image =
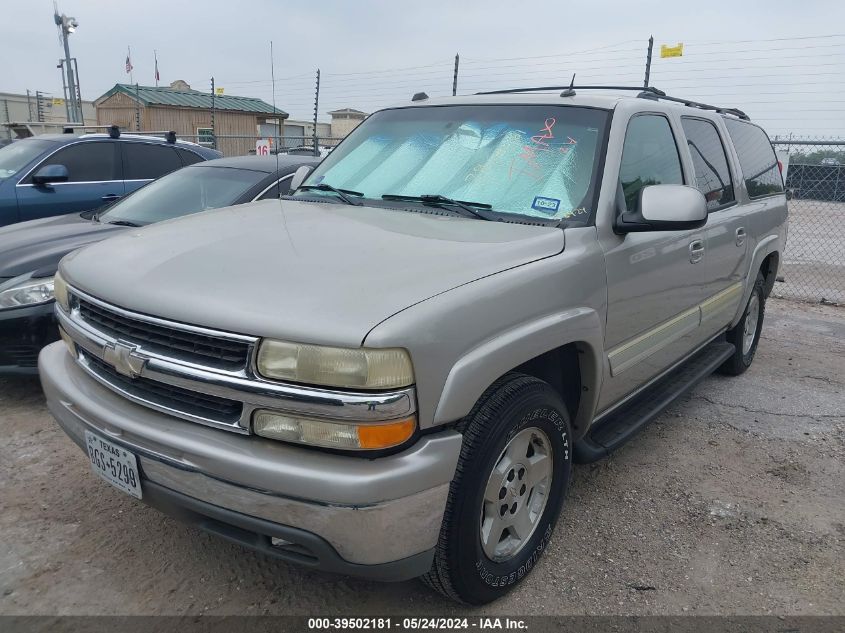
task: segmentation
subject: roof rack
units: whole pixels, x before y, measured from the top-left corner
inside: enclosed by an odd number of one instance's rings
[[[579,86],[569,85],[567,86],[548,86],[507,89],[474,93],[480,95],[508,94],[558,90],[562,90],[561,96],[573,96],[577,90],[602,90],[639,91],[637,97],[646,99],[663,100],[682,104],[686,106],[713,111],[722,114],[729,114],[744,120],[750,120],[749,116],[738,108],[728,108],[715,106],[691,100],[669,96],[663,91],[655,87],[600,85],[585,85]]]

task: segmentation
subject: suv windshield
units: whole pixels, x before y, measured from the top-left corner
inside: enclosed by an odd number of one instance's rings
[[[100,216],[100,221],[106,223],[130,223],[136,225],[144,225],[195,213],[200,211],[228,206],[237,202],[240,197],[268,175],[264,172],[225,167],[191,166],[169,174],[145,186],[123,200],[119,201]]]
[[[12,143],[0,149],[0,180],[12,177],[30,162],[48,149],[57,145],[51,141],[37,140],[21,140]]]
[[[361,192],[366,199],[381,200],[383,196],[439,196],[491,206],[493,213],[517,214],[527,219],[587,221],[591,212],[601,143],[607,120],[607,111],[571,106],[505,105],[411,107],[381,111],[373,115],[352,132],[348,138],[321,163],[306,181],[306,185],[328,184],[335,188]],[[307,191],[297,196],[330,195]]]

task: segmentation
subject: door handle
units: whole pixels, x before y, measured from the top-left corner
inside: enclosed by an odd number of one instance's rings
[[[698,239],[693,241],[689,243],[690,262],[694,264],[699,262],[703,259],[705,249],[703,240]]]
[[[120,195],[116,194],[106,194],[101,197],[101,200],[105,202],[109,202],[120,199],[121,197]]]
[[[735,233],[736,237],[735,245],[739,247],[744,244],[746,237],[746,230],[742,227],[737,228]]]

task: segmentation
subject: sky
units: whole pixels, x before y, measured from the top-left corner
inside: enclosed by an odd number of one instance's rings
[[[845,2],[838,0],[714,0],[708,3],[679,0],[592,0],[588,2],[519,0],[428,0],[421,2],[374,0],[238,0],[59,0],[59,11],[77,18],[80,27],[70,38],[71,54],[78,59],[83,99],[95,99],[118,82],[130,83],[125,67],[128,46],[131,50],[132,78],[142,85],[154,85],[154,50],[158,56],[161,86],[181,78],[196,89],[209,90],[211,76],[226,94],[258,97],[272,103],[270,41],[274,50],[276,105],[296,118],[313,118],[315,71],[321,69],[319,120],[328,120],[327,111],[349,106],[367,112],[410,99],[415,92],[425,91],[431,96],[451,94],[455,54],[460,54],[458,93],[513,87],[564,84],[577,72],[576,83],[642,84],[648,37],[654,35],[655,51],[650,83],[673,95],[742,109],[775,136],[845,137]],[[56,64],[63,53],[53,18],[53,0],[0,0],[5,18],[0,24],[0,92],[40,91],[61,97],[62,83]],[[660,58],[660,44],[685,44],[681,58]]]

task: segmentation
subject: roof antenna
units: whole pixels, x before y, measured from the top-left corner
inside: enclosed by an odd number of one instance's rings
[[[274,62],[273,43],[272,39],[270,43],[271,63],[271,73],[272,93],[273,91],[272,100],[273,112],[276,117],[276,129],[279,133],[279,119],[275,99],[275,85]],[[276,166],[276,171],[275,176],[278,177],[279,167],[279,148],[275,146]],[[278,199],[281,199],[281,186],[279,186],[277,180],[277,189]],[[281,133],[277,138],[280,144],[281,142]],[[272,146],[270,151],[273,151]]]
[[[560,93],[560,97],[569,97],[577,95],[574,89],[575,72],[573,74],[570,85],[567,89]]]

